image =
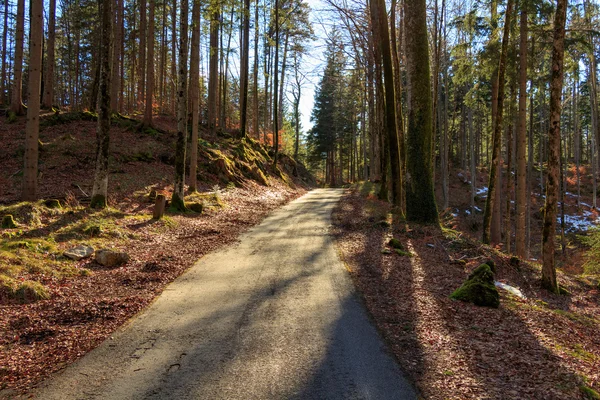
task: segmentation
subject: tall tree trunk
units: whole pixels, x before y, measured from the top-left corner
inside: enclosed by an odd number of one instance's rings
[[[403,182],[405,173],[405,156],[404,131],[402,105],[402,76],[400,66],[400,60],[398,52],[398,44],[396,28],[396,17],[397,1],[393,0],[391,6],[391,12],[390,17],[391,21],[390,26],[390,30],[392,49],[392,57],[395,75],[394,78],[395,87],[396,123],[398,143],[399,152],[400,174],[400,185],[399,189],[400,199],[400,208],[403,213],[405,209],[404,198],[404,186]]]
[[[554,258],[558,191],[560,187],[558,170],[560,162],[560,130],[561,100],[563,80],[564,48],[565,31],[567,0],[557,0],[557,6],[554,23],[554,33],[550,89],[551,93],[550,102],[550,126],[548,134],[548,155],[546,200],[542,236],[542,254],[543,258],[542,273],[542,285],[551,292],[558,293],[559,289],[556,277],[556,272]]]
[[[576,168],[577,201],[577,208],[579,209],[581,206],[581,180],[580,173],[581,151],[581,136],[579,124],[578,102],[579,88],[579,70],[580,69],[576,68],[575,77],[575,83],[573,89],[573,102],[574,124],[573,130],[574,138],[574,156]]]
[[[42,60],[43,22],[43,0],[31,0],[31,21],[29,53],[30,51],[29,62],[28,103],[26,130],[26,147],[24,157],[24,171],[23,176],[22,199],[25,201],[35,201],[37,196],[38,154],[39,122],[40,100],[40,91]]]
[[[489,244],[494,238],[490,236],[492,217],[495,208],[500,208],[500,203],[496,201],[497,191],[499,191],[497,175],[501,173],[500,165],[501,137],[503,117],[504,99],[504,85],[509,36],[514,0],[508,0],[505,16],[505,23],[502,44],[498,70],[498,93],[497,110],[494,124],[492,157],[492,161],[490,169],[489,188],[484,216],[483,229],[483,243]]]
[[[521,258],[526,258],[525,234],[526,226],[526,208],[527,204],[526,197],[528,195],[527,186],[526,156],[527,142],[527,40],[528,36],[527,15],[527,3],[522,1],[520,19],[519,80],[519,107],[517,137],[516,155],[517,159],[516,224],[515,241],[516,251],[516,255]]]
[[[273,124],[274,146],[274,157],[273,162],[275,167],[277,167],[279,144],[279,131],[278,108],[278,72],[277,74],[279,63],[279,0],[275,0],[275,56],[274,63],[273,108],[274,106],[273,115]]]
[[[209,44],[210,50],[209,59],[209,71],[208,94],[208,125],[211,133],[215,133],[217,116],[218,88],[219,43],[219,29],[220,7],[219,0],[212,0],[210,3],[211,14],[210,25],[210,33]]]
[[[178,98],[177,77],[177,29],[176,25],[177,19],[177,0],[173,0],[173,3],[171,9],[171,22],[172,26],[171,45],[172,58],[171,65],[171,105],[172,115],[176,115],[177,111],[176,109],[177,105]]]
[[[145,98],[146,68],[146,56],[147,18],[146,12],[147,8],[147,0],[140,0],[140,41],[138,67],[138,83],[137,106],[140,110],[143,103]]]
[[[47,55],[45,64],[43,81],[44,83],[44,89],[42,103],[42,108],[47,109],[51,109],[53,104],[54,94],[54,79],[55,57],[55,41],[56,35],[55,28],[56,0],[50,0],[48,14],[48,30],[47,51]]]
[[[113,1],[98,0],[101,22],[100,53],[100,59],[101,63],[100,74],[98,108],[98,122],[96,136],[96,161],[91,203],[91,208],[104,208],[107,204],[108,176],[110,127],[110,103],[111,55],[112,33],[112,21],[113,17],[112,8]]]
[[[399,146],[396,123],[396,102],[393,64],[390,46],[390,40],[385,0],[372,0],[375,6],[377,14],[379,31],[379,40],[383,64],[383,70],[385,81],[385,123],[387,144],[389,149],[389,159],[391,166],[391,177],[392,203],[397,207],[399,212],[401,213],[402,186],[401,165],[399,150]]]
[[[198,134],[199,124],[199,83],[200,45],[200,0],[193,0],[192,17],[192,30],[191,51],[190,74],[190,87],[192,115],[192,127],[191,148],[189,174],[188,182],[190,192],[197,191],[197,185]]]
[[[16,30],[15,44],[14,57],[14,61],[13,65],[14,69],[13,76],[13,83],[11,104],[10,111],[18,115],[23,115],[25,110],[22,100],[22,79],[23,57],[24,27],[24,14],[25,0],[18,0],[17,3]]]
[[[115,7],[115,23],[113,29],[113,33],[114,37],[112,58],[113,67],[112,65],[111,90],[111,111],[115,113],[119,112],[119,99],[121,95],[120,90],[120,78],[122,74],[120,70],[121,48],[121,44],[123,40],[121,36],[121,31],[123,22],[120,16],[121,2],[122,0],[113,0]],[[154,25],[153,17],[149,22]]]
[[[244,0],[243,18],[242,27],[242,50],[240,77],[241,83],[240,106],[240,129],[241,137],[245,138],[247,134],[247,121],[248,99],[249,62],[249,55],[250,13],[250,0]]]
[[[188,45],[188,0],[181,0],[180,9],[180,29],[178,55],[179,62],[178,69],[177,122],[177,136],[175,160],[175,179],[174,190],[172,198],[172,204],[174,208],[180,211],[185,211],[184,195],[185,177],[185,169],[187,138],[187,75],[188,53],[187,49]]]
[[[511,244],[512,240],[511,223],[512,194],[514,189],[512,179],[513,142],[514,134],[513,136],[515,114],[516,114],[514,106],[517,102],[516,79],[512,78],[510,88],[510,102],[509,111],[510,109],[509,122],[506,131],[506,141],[507,157],[506,155],[507,167],[505,193],[506,198],[504,219],[505,241],[505,252],[510,255],[511,252]]]
[[[282,114],[283,106],[284,93],[285,81],[285,76],[287,65],[287,59],[289,39],[289,31],[286,31],[284,43],[283,60],[282,58],[281,70],[280,74],[281,76],[279,84],[279,97],[278,95],[279,106],[278,108],[279,112],[278,119],[279,123],[279,127],[283,127],[283,112]]]
[[[2,61],[0,83],[0,100],[1,104],[7,104],[7,96],[6,92],[8,84],[7,79],[7,67],[6,63],[7,53],[8,22],[8,10],[9,2],[8,0],[4,0],[4,21],[3,26],[2,49]]]
[[[255,17],[254,54],[253,82],[253,106],[254,110],[253,121],[253,133],[257,140],[261,139],[260,138],[259,125],[259,115],[258,92],[258,81],[259,67],[258,63],[259,33],[259,0],[256,0],[255,11]]]
[[[148,21],[147,38],[146,42],[147,44],[147,56],[146,75],[147,75],[145,88],[146,90],[145,109],[143,125],[147,127],[152,126],[153,106],[153,98],[155,82],[154,61],[155,37],[155,23],[154,19],[155,11],[155,0],[149,0],[149,10]]]
[[[432,159],[431,155],[433,135],[432,126],[432,110],[428,44],[427,33],[426,0],[405,1],[404,7],[405,15],[406,31],[413,33],[405,37],[406,42],[407,72],[409,83],[407,145],[406,209],[406,216],[408,220],[417,222],[438,223],[438,216],[434,193],[432,174]]]

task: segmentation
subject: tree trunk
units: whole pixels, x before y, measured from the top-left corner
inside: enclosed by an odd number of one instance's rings
[[[38,153],[40,95],[43,37],[43,0],[31,0],[31,18],[30,43],[29,48],[30,52],[29,61],[28,104],[26,130],[26,146],[24,158],[24,167],[22,197],[23,201],[36,201],[37,195]]]
[[[407,136],[407,165],[406,188],[406,216],[409,221],[432,223],[438,223],[438,216],[434,193],[432,174],[432,159],[431,155],[433,135],[432,126],[431,88],[429,62],[429,55],[427,34],[426,5],[426,0],[415,0],[404,3],[406,31],[413,33],[405,37],[406,42],[407,72],[409,87],[408,105],[409,109]]]
[[[146,56],[147,18],[146,14],[147,6],[147,0],[140,0],[140,41],[138,67],[138,83],[137,106],[140,110],[143,103],[145,98],[146,68]]]
[[[240,106],[240,133],[242,138],[245,138],[247,134],[247,121],[248,99],[249,62],[249,58],[250,10],[250,0],[244,0],[242,35],[242,45],[241,52],[242,50],[240,77],[241,83]]]
[[[567,0],[557,0],[557,6],[554,23],[554,33],[550,89],[551,93],[550,102],[550,126],[548,134],[548,155],[546,200],[543,226],[542,249],[543,262],[542,269],[542,285],[551,292],[558,293],[559,289],[556,276],[554,257],[558,191],[560,186],[558,169],[560,162],[560,130],[561,100],[563,80],[564,46]]]
[[[523,3],[520,16],[520,42],[519,65],[519,107],[517,137],[516,155],[517,159],[516,223],[515,241],[516,251],[516,255],[522,259],[526,257],[525,235],[526,221],[526,196],[528,195],[527,188],[526,154],[527,142],[527,40],[528,36],[527,17],[527,3]]]
[[[190,87],[192,115],[192,127],[191,148],[189,172],[189,176],[188,180],[190,193],[197,190],[198,137],[199,121],[199,75],[200,53],[200,0],[193,0],[192,17],[192,30],[191,51],[190,74]]]
[[[492,215],[494,214],[494,209],[501,206],[496,197],[500,188],[497,186],[498,180],[498,176],[501,172],[500,166],[501,138],[504,101],[504,85],[509,36],[514,0],[508,0],[505,16],[505,23],[500,57],[498,71],[498,96],[496,117],[494,124],[492,158],[490,170],[489,185],[488,195],[486,201],[486,207],[484,215],[482,243],[488,244],[494,241],[494,237],[490,237]]]
[[[154,61],[155,37],[155,23],[154,19],[155,11],[155,0],[149,0],[149,13],[148,18],[147,41],[146,39],[147,47],[146,83],[145,88],[146,89],[145,110],[143,124],[146,127],[152,126],[153,108],[153,98],[155,82]]]
[[[14,58],[14,64],[13,83],[11,104],[10,111],[18,115],[23,115],[25,111],[25,108],[22,101],[22,79],[23,57],[24,27],[24,14],[25,0],[17,0],[16,32]]]
[[[171,203],[173,207],[179,211],[185,211],[184,197],[185,175],[185,169],[187,138],[187,73],[188,53],[187,49],[188,45],[188,0],[181,0],[180,11],[180,29],[178,55],[179,62],[178,69],[177,117],[177,136],[175,160],[175,179],[174,190]]]
[[[112,61],[111,94],[111,111],[115,113],[119,112],[119,99],[121,95],[120,90],[120,79],[122,74],[120,70],[121,48],[121,44],[123,40],[121,36],[121,30],[123,22],[120,16],[121,2],[122,0],[115,0],[116,22],[113,28],[114,40],[112,57]],[[149,22],[153,24],[153,18]]]
[[[113,17],[112,8],[113,1],[98,0],[101,22],[100,53],[100,59],[101,63],[100,74],[98,108],[98,122],[96,136],[96,161],[94,179],[91,202],[90,206],[93,208],[105,208],[107,204],[108,176],[110,127],[110,95],[111,63],[112,21]]]
[[[44,83],[44,89],[42,103],[42,108],[47,109],[51,109],[53,104],[54,94],[54,79],[55,57],[55,41],[56,35],[55,28],[56,0],[50,0],[48,14],[48,30],[47,51],[47,55],[45,65],[43,81]]]
[[[218,87],[219,43],[219,29],[220,7],[218,0],[211,0],[210,5],[211,11],[209,44],[210,48],[209,67],[208,98],[208,125],[211,133],[215,133],[216,128],[218,93]]]
[[[2,61],[0,83],[0,100],[1,104],[7,104],[7,97],[6,90],[8,85],[7,80],[7,67],[6,63],[7,51],[8,24],[8,8],[9,2],[8,0],[4,0],[4,20],[3,27],[2,50]]]
[[[387,144],[389,153],[389,161],[391,165],[391,176],[392,202],[394,206],[398,207],[398,211],[401,213],[402,186],[401,165],[398,137],[396,123],[396,101],[393,64],[390,46],[390,40],[385,0],[372,0],[377,13],[374,17],[378,18],[378,28],[380,48],[383,64],[383,70],[385,81],[385,123]],[[388,162],[387,158],[384,162]]]
[[[253,86],[253,106],[254,110],[253,121],[253,133],[257,140],[261,139],[260,138],[259,125],[259,115],[258,92],[258,82],[259,66],[258,62],[259,34],[259,7],[258,0],[256,0],[255,11],[255,20],[254,51]]]
[[[273,162],[275,167],[277,167],[279,144],[279,131],[278,108],[278,79],[279,51],[279,0],[275,0],[275,48],[274,71],[273,94],[273,124],[274,146],[274,157]]]

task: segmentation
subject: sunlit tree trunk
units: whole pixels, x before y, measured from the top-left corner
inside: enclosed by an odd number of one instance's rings
[[[554,36],[552,54],[552,61],[550,91],[550,126],[548,134],[548,159],[545,209],[542,236],[542,254],[543,258],[542,273],[542,285],[551,292],[558,293],[559,289],[557,281],[554,257],[558,191],[560,185],[559,181],[560,147],[560,130],[561,100],[563,80],[564,48],[565,31],[567,0],[557,0],[557,7],[554,22]]]
[[[2,49],[2,61],[0,81],[0,100],[1,104],[7,104],[7,97],[6,91],[8,86],[7,77],[7,66],[6,62],[7,54],[8,23],[8,10],[9,2],[8,0],[4,0],[4,19],[3,26]]]
[[[155,82],[154,61],[155,37],[155,23],[154,19],[155,11],[155,0],[149,0],[148,28],[147,31],[147,53],[146,78],[145,109],[143,125],[147,127],[152,125],[153,107],[154,100],[153,98]]]
[[[187,136],[187,75],[188,53],[187,49],[188,45],[188,0],[181,0],[180,9],[180,28],[178,54],[179,63],[178,70],[177,117],[177,136],[175,160],[175,177],[174,190],[172,198],[172,206],[179,211],[184,211],[186,208],[184,202],[185,171]]]
[[[48,14],[48,27],[47,54],[45,64],[43,81],[44,83],[44,89],[42,101],[42,108],[47,109],[51,109],[53,104],[54,94],[54,79],[55,57],[55,41],[56,35],[55,28],[56,0],[50,0]]]
[[[120,83],[121,79],[120,60],[122,56],[121,53],[121,44],[123,40],[121,36],[123,22],[120,11],[122,6],[121,2],[124,0],[116,0],[114,4],[115,6],[115,22],[113,29],[114,40],[112,57],[112,61],[111,94],[111,111],[115,113],[119,111],[119,100],[121,96],[120,90],[121,86]],[[152,18],[150,24],[154,23]]]
[[[140,4],[140,29],[139,33],[140,37],[139,45],[138,76],[137,106],[139,110],[145,99],[146,69],[146,51],[147,43],[146,45],[147,31],[147,17],[146,13],[147,9],[147,0],[139,0]]]
[[[38,160],[39,115],[40,107],[40,91],[41,77],[43,37],[43,0],[31,0],[31,25],[29,47],[29,61],[28,104],[26,130],[26,146],[25,150],[22,195],[23,201],[34,201],[37,196]]]
[[[191,100],[192,122],[192,133],[190,150],[191,152],[190,157],[189,176],[188,180],[190,193],[197,190],[198,137],[199,121],[199,100],[200,96],[199,79],[200,49],[200,0],[193,0],[192,17],[191,61],[190,64],[190,88]]]
[[[219,29],[220,7],[218,0],[211,0],[210,5],[211,16],[210,23],[210,31],[209,46],[210,50],[209,59],[209,71],[208,94],[208,125],[211,132],[214,133],[216,128],[218,93],[218,83],[219,45]]]
[[[241,137],[245,138],[247,134],[247,121],[248,99],[249,62],[249,52],[250,16],[250,0],[244,0],[243,18],[242,27],[242,45],[241,52],[242,50],[240,76],[241,83],[240,106],[240,129]]]
[[[14,57],[13,69],[14,67],[13,78],[12,97],[10,111],[18,115],[23,115],[25,111],[25,108],[22,101],[22,79],[23,57],[24,25],[24,14],[25,0],[17,0],[16,29]]]
[[[100,59],[101,63],[100,70],[98,109],[98,122],[96,136],[96,161],[91,203],[91,208],[102,208],[106,207],[107,203],[109,152],[110,126],[110,92],[111,66],[112,22],[113,17],[112,10],[113,1],[98,0],[101,22],[100,53]]]

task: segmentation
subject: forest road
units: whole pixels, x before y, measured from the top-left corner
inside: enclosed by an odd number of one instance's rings
[[[281,208],[239,238],[237,244],[205,256],[174,282],[143,312],[133,319],[97,348],[31,392],[38,399],[326,399],[416,399],[415,391],[404,377],[370,321],[328,233],[332,210],[345,191],[337,189],[317,189]]]

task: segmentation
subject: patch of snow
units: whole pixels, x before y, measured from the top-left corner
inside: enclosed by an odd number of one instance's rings
[[[489,190],[487,186],[486,188],[484,185],[484,187],[477,189],[476,190],[476,195],[480,196],[485,194],[486,196]]]
[[[474,206],[475,211],[479,212],[479,213],[483,212],[483,210],[477,206]]]
[[[526,299],[526,297],[521,291],[519,288],[497,281],[494,282],[494,283],[496,287],[502,288],[503,289],[520,298],[525,299]]]
[[[582,202],[580,202],[580,205],[583,206],[590,208],[590,209],[593,208],[590,204]]]
[[[465,214],[467,215],[471,215],[471,212],[469,210],[465,210]]]
[[[567,233],[572,232],[584,232],[596,226],[600,222],[600,218],[590,219],[593,213],[589,212],[584,212],[583,215],[565,215],[565,222],[566,228],[565,230]],[[562,222],[561,221],[560,215],[557,219],[558,223]]]

